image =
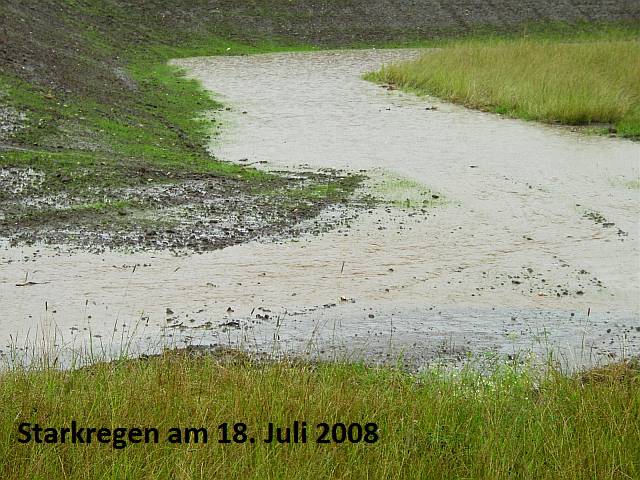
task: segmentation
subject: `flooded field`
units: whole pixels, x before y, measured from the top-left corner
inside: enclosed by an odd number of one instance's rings
[[[197,255],[154,252],[128,254],[120,252],[88,253],[67,247],[10,247],[5,241],[0,250],[0,348],[4,354],[54,337],[60,346],[88,344],[109,350],[133,338],[132,348],[152,350],[167,344],[239,345],[252,351],[303,353],[322,356],[347,355],[375,362],[402,359],[413,368],[438,360],[459,362],[471,355],[498,354],[502,357],[553,349],[570,364],[579,365],[640,353],[640,190],[636,187],[640,173],[640,144],[618,139],[586,136],[565,130],[512,120],[390,90],[361,80],[361,75],[388,62],[419,55],[413,50],[374,50],[200,58],[175,61],[232,109],[223,115],[225,128],[211,143],[211,153],[222,159],[276,170],[333,168],[367,173],[370,193],[387,200],[379,207],[355,212],[339,209],[325,212],[317,230],[294,239],[265,239]]]

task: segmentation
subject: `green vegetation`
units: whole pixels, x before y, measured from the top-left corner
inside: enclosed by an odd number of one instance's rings
[[[419,93],[432,95],[467,106],[530,120],[573,125],[610,124],[620,136],[640,138],[640,45],[632,30],[612,30],[608,35],[586,35],[567,40],[541,37],[513,39],[477,39],[445,45],[441,50],[429,51],[416,61],[387,66],[380,71],[366,76],[371,80],[390,83]]]
[[[17,79],[5,78],[3,82],[7,103],[18,110],[27,114],[27,127],[15,133],[12,139],[16,144],[32,147],[27,151],[8,151],[1,154],[0,161],[2,166],[35,166],[47,173],[63,173],[71,177],[64,189],[81,188],[99,181],[117,186],[137,180],[138,175],[130,175],[142,166],[157,172],[161,170],[188,173],[208,173],[225,176],[267,179],[268,175],[253,169],[217,161],[207,154],[205,147],[212,121],[204,117],[205,112],[221,108],[195,81],[183,79],[178,70],[167,65],[161,56],[154,62],[141,62],[130,65],[132,81],[136,82],[136,101],[122,109],[72,96],[57,98],[54,94],[31,86]],[[106,172],[112,172],[113,178],[103,177]],[[84,174],[99,173],[88,178]],[[56,159],[52,163],[42,159]]]
[[[625,186],[630,189],[636,190],[640,190],[640,180],[633,180],[625,182]]]
[[[442,197],[438,194],[434,193],[422,184],[414,180],[393,175],[386,174],[382,180],[373,186],[373,191],[374,195],[380,197],[381,201],[396,207],[409,208],[421,208],[433,206],[443,202]]]
[[[523,478],[542,479],[639,478],[640,472],[640,371],[637,364],[625,363],[571,377],[552,371],[542,373],[515,365],[498,367],[485,376],[470,367],[456,373],[432,370],[415,376],[393,369],[371,368],[354,364],[256,363],[234,352],[222,357],[174,352],[146,359],[97,364],[85,368],[63,371],[50,367],[29,370],[14,368],[0,375],[0,472],[3,479],[42,478],[307,478],[500,479]],[[85,427],[108,428],[156,427],[161,433],[160,444],[133,444],[117,449],[94,442],[90,445],[18,443],[18,425],[23,422],[55,427],[69,426],[72,420]],[[377,423],[379,440],[373,443],[316,444],[316,423]],[[266,445],[268,422],[288,427],[296,420],[308,422],[309,444]],[[209,444],[172,445],[162,442],[170,427],[207,427]],[[256,444],[218,444],[220,423],[246,422]]]

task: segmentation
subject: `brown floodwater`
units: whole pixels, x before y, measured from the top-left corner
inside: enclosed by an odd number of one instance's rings
[[[35,344],[57,332],[55,343],[62,346],[94,345],[109,351],[131,337],[132,351],[154,350],[163,345],[208,344],[241,346],[251,351],[301,353],[395,362],[398,357],[415,368],[431,362],[554,351],[561,359],[578,366],[640,353],[640,144],[620,139],[588,136],[563,129],[510,119],[380,87],[361,79],[362,74],[389,62],[418,56],[416,50],[366,50],[184,59],[176,62],[232,109],[221,114],[225,128],[211,140],[211,152],[219,158],[272,170],[333,168],[368,172],[370,192],[389,200],[388,204],[354,216],[338,209],[324,214],[334,219],[346,214],[336,229],[295,239],[256,241],[203,254],[177,256],[168,252],[91,254],[66,247],[1,247],[0,254],[0,348],[3,352]]]

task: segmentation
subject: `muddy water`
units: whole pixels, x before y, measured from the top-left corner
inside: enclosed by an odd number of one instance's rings
[[[156,348],[160,344],[232,344],[259,351],[350,355],[380,362],[399,357],[415,367],[438,359],[458,360],[471,354],[557,351],[568,363],[580,365],[640,352],[640,191],[627,186],[640,176],[640,144],[614,139],[584,136],[567,131],[508,119],[381,88],[360,79],[361,74],[384,63],[417,55],[415,51],[349,51],[187,59],[178,62],[230,107],[223,133],[212,141],[211,151],[220,158],[277,169],[334,167],[371,173],[374,192],[399,198],[414,194],[394,179],[409,178],[440,197],[437,204],[426,209],[389,206],[346,220],[335,230],[292,240],[255,242],[201,255],[177,257],[169,253],[95,255],[52,248],[3,248],[0,252],[0,347],[26,345],[55,329],[59,345],[82,345],[89,336],[107,349],[133,336],[136,348]]]

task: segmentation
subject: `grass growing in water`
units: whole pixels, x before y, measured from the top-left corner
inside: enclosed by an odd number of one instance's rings
[[[586,125],[594,123],[613,124],[621,136],[640,137],[640,43],[636,40],[571,41],[540,39],[486,40],[474,40],[446,46],[440,50],[427,52],[419,60],[391,65],[367,76],[371,80],[392,83],[404,88],[472,107],[530,120],[573,125]]]
[[[378,183],[373,186],[374,195],[379,195],[381,201],[395,207],[408,208],[417,208],[430,207],[443,202],[440,195],[434,193],[422,184],[412,179],[396,176],[392,174],[385,174],[384,178]]]
[[[191,356],[180,353],[169,353],[159,357],[93,365],[83,369],[64,371],[51,368],[31,370],[13,369],[0,375],[0,472],[5,479],[30,478],[398,478],[434,479],[473,478],[499,479],[516,478],[556,479],[601,478],[638,478],[640,474],[640,376],[637,364],[622,364],[579,376],[565,376],[552,371],[544,375],[504,365],[486,377],[469,368],[456,375],[430,372],[415,376],[391,369],[379,369],[350,364],[254,363],[243,357],[224,362],[213,356]],[[17,426],[22,422],[58,427],[69,426],[72,418],[84,427],[157,427],[162,434],[172,427],[207,427],[209,444],[131,444],[121,450],[107,445],[17,444]],[[378,442],[315,444],[319,422],[378,423]],[[263,443],[269,421],[284,427],[296,420],[309,422],[309,444],[269,445]],[[218,426],[222,423],[246,422],[256,444],[218,444]]]
[[[633,180],[625,182],[625,185],[627,188],[636,190],[640,190],[640,180]]]

